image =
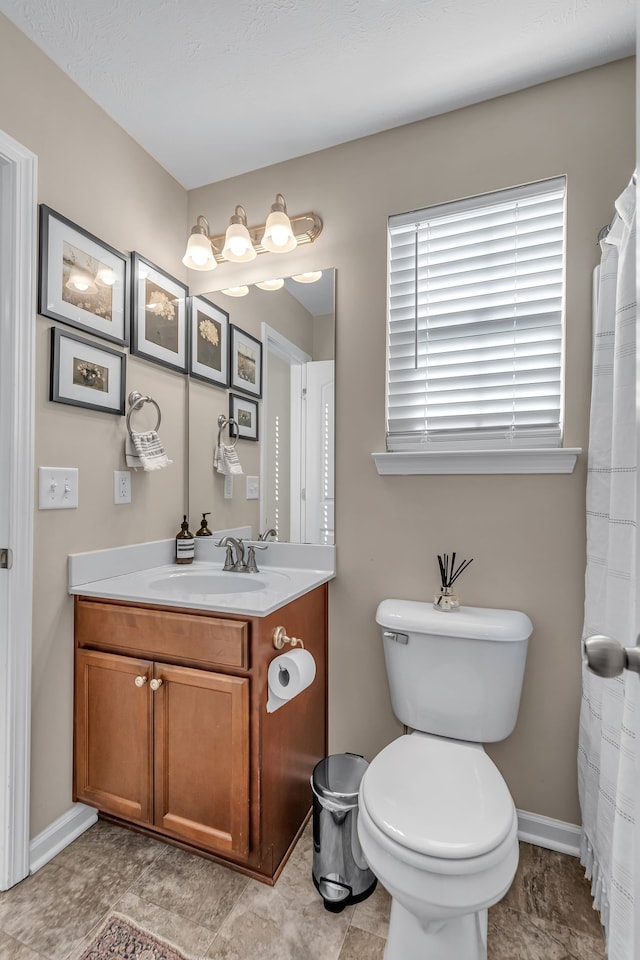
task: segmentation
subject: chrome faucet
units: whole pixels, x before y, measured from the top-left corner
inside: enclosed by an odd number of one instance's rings
[[[275,541],[277,538],[277,532],[274,528],[270,528],[265,531],[259,534],[258,539],[260,541],[265,541],[272,537]]]
[[[220,540],[216,545],[220,547],[226,547],[226,556],[223,571],[230,571],[252,573],[259,573],[255,558],[255,550],[266,550],[268,545],[248,544],[248,554],[246,564],[244,557],[244,544],[242,538],[238,539],[227,535]]]
[[[235,571],[240,572],[245,571],[244,551],[244,547],[242,539],[237,539],[231,536],[224,536],[216,545],[220,547],[226,547],[226,556],[223,571]],[[235,560],[234,557],[234,549],[235,551]]]

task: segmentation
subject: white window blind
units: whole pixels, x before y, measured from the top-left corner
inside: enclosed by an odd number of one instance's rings
[[[387,444],[388,450],[469,449],[560,446],[562,438],[565,178],[561,177],[389,218],[388,416]]]

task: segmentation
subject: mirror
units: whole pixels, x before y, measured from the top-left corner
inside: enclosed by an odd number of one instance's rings
[[[230,402],[234,398],[236,416],[244,399],[250,415],[255,399],[232,387],[227,391],[192,378],[189,382],[189,503],[191,527],[195,533],[203,512],[210,512],[209,525],[213,530],[250,524],[255,536],[272,528],[280,541],[334,544],[334,440],[335,270],[324,270],[316,283],[301,283],[289,278],[280,290],[268,291],[251,285],[247,297],[234,298],[217,291],[203,296],[229,314],[229,322],[262,343],[262,398],[258,401],[257,440],[239,438],[235,448],[244,474],[225,477],[214,469],[213,454],[218,434],[218,415],[230,416]],[[221,437],[223,443],[234,443],[225,427]],[[247,478],[260,477],[257,489]]]

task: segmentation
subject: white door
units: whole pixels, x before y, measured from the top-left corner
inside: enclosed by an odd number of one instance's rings
[[[334,518],[334,428],[335,362],[331,360],[309,362],[305,365],[306,379],[306,406],[304,432],[305,463],[304,494],[304,527],[302,540],[307,543],[330,544],[335,543]]]
[[[33,393],[34,373],[36,190],[37,157],[0,130],[0,890],[9,888],[29,873],[29,755],[31,695],[32,528],[33,516]]]

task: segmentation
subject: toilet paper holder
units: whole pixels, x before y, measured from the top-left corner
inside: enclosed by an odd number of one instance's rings
[[[282,626],[278,626],[273,631],[273,645],[275,649],[280,650],[287,644],[290,644],[292,648],[297,647],[304,649],[304,643],[302,639],[288,636],[287,637],[286,628]]]

